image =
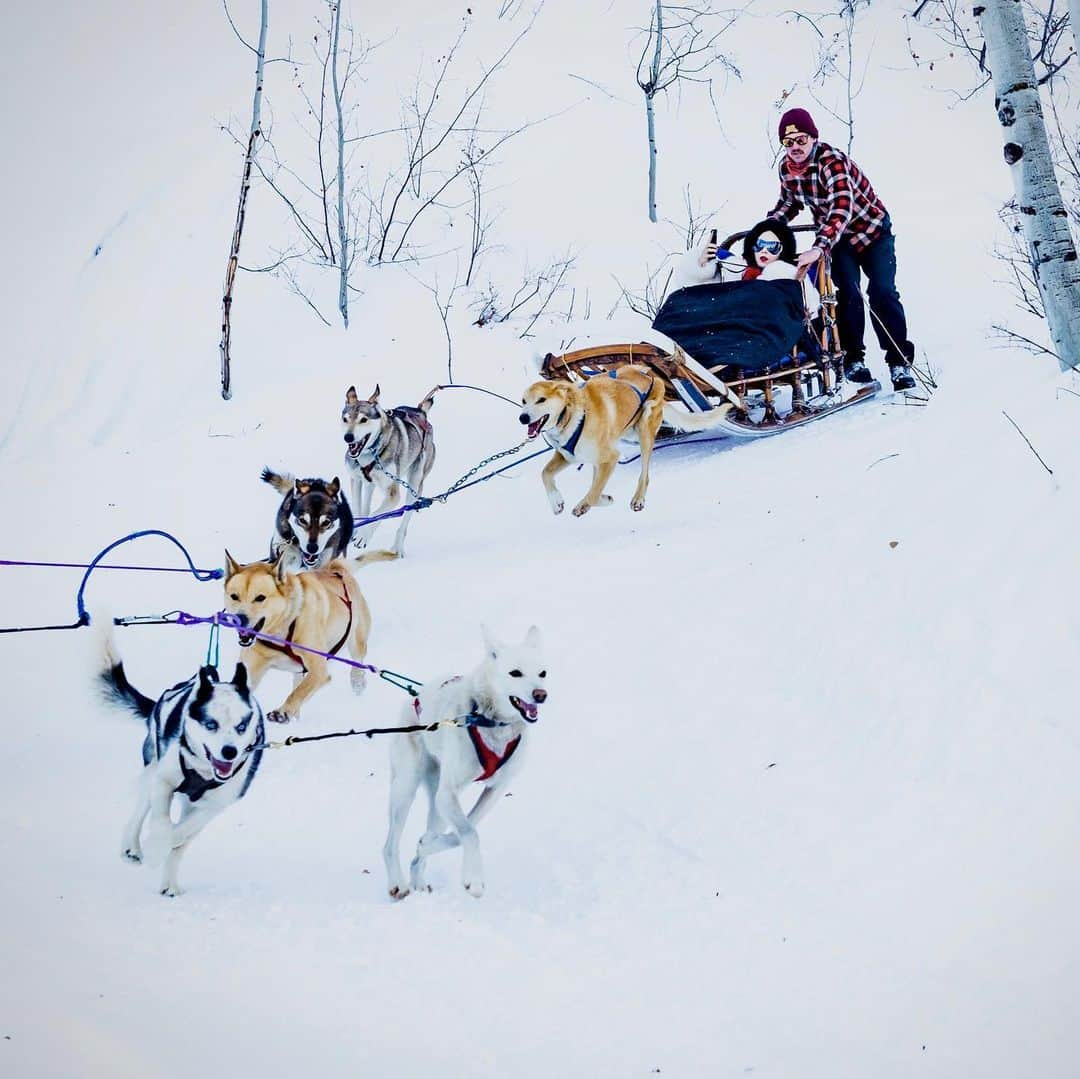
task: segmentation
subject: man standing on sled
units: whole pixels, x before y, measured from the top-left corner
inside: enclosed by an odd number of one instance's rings
[[[860,286],[860,270],[866,274],[871,315],[879,342],[886,355],[894,390],[908,390],[916,385],[909,368],[914,356],[914,346],[907,338],[906,316],[895,284],[896,268],[895,244],[889,214],[864,174],[847,155],[818,139],[818,130],[808,111],[796,108],[783,113],[778,132],[785,152],[779,167],[780,199],[767,216],[787,223],[806,207],[810,209],[817,231],[814,244],[797,259],[802,274],[826,252],[830,253],[832,277],[837,291],[837,326],[841,345],[846,351],[846,377],[856,383],[867,383],[873,379],[865,364],[864,343],[865,313]]]

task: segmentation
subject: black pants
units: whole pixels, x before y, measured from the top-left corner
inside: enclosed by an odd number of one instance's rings
[[[910,363],[914,356],[914,346],[907,338],[906,316],[895,284],[896,270],[895,241],[890,222],[887,218],[884,229],[868,247],[856,251],[844,237],[834,245],[831,255],[831,271],[837,295],[837,325],[841,347],[845,349],[848,363],[864,360],[865,311],[860,284],[860,270],[868,279],[867,294],[872,313],[871,317],[877,338],[889,364]]]

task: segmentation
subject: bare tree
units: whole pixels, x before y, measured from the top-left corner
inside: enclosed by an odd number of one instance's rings
[[[644,286],[635,290],[623,284],[617,276],[613,277],[620,291],[620,300],[632,311],[646,318],[651,322],[655,319],[668,294],[674,271],[666,262],[654,268],[646,265],[646,278]]]
[[[232,293],[238,264],[241,239],[244,225],[247,199],[250,186],[252,165],[255,159],[256,145],[261,133],[260,118],[268,20],[268,0],[261,0],[261,15],[259,39],[256,54],[256,72],[251,124],[246,148],[237,213],[227,266],[223,296],[221,341],[219,347],[221,363],[221,392],[223,399],[228,400],[232,397],[231,380],[231,358],[230,354]]]
[[[486,63],[472,81],[461,77],[462,45],[469,23],[432,68],[419,71],[395,121],[367,131],[352,88],[375,48],[350,26],[343,0],[327,0],[326,14],[317,18],[318,29],[313,38],[314,65],[296,66],[294,82],[305,108],[297,122],[312,144],[311,160],[301,161],[280,154],[271,133],[264,131],[264,153],[254,166],[285,209],[292,234],[259,269],[279,277],[320,316],[311,272],[330,269],[336,276],[337,305],[344,325],[349,326],[349,297],[357,292],[356,272],[360,265],[438,260],[445,253],[433,238],[443,239],[445,231],[434,226],[460,224],[462,216],[468,217],[469,252],[462,264],[465,284],[471,284],[496,216],[486,200],[487,174],[503,145],[541,120],[525,122],[511,129],[496,129],[484,123],[486,93],[534,22],[530,19],[493,63]],[[396,165],[381,174],[363,154],[373,139],[400,139],[403,151]]]
[[[989,0],[985,6],[976,9],[986,45],[986,59],[996,92],[995,108],[1003,135],[1005,160],[1010,169],[1032,270],[1060,365],[1066,370],[1080,361],[1080,269],[1049,146],[1021,0]]]
[[[856,73],[855,54],[856,27],[860,11],[869,7],[870,0],[839,0],[839,8],[816,14],[792,10],[785,13],[811,29],[816,36],[817,53],[815,69],[807,81],[807,89],[817,104],[843,126],[847,133],[846,151],[850,154],[853,148],[855,128],[854,102],[862,90],[870,59],[869,51],[860,70]],[[832,83],[839,83],[841,100],[838,105],[822,98],[815,87],[824,87]],[[790,94],[790,90],[782,96],[781,104]]]
[[[565,280],[576,262],[573,252],[551,260],[539,270],[532,270],[527,266],[522,270],[520,282],[511,295],[505,298],[499,286],[490,280],[473,301],[471,308],[476,317],[472,324],[480,327],[508,322],[512,319],[526,322],[518,338],[530,336],[532,328],[542,315],[566,317],[574,302],[574,291]],[[560,312],[556,306],[564,300],[569,293],[569,306]]]
[[[967,11],[958,0],[920,0],[911,17],[926,23],[949,48],[946,56],[920,56],[909,34],[909,49],[917,65],[926,64],[931,68],[958,53],[974,60],[980,77],[974,87],[965,92],[954,91],[959,101],[967,101],[992,81],[995,89],[995,110],[1003,132],[1004,152],[1014,183],[1015,199],[1001,211],[1010,233],[995,253],[1007,268],[1007,282],[1020,309],[1046,321],[1055,354],[1064,368],[1080,361],[1080,271],[1069,226],[1070,209],[1076,220],[1077,163],[1076,132],[1062,117],[1057,105],[1058,88],[1076,54],[1063,45],[1069,18],[1053,0],[1001,0]],[[1031,339],[1002,325],[994,325],[994,332],[1029,348]],[[1053,125],[1048,133],[1042,101],[1048,104]],[[1072,198],[1065,204],[1062,188]],[[1040,345],[1034,350],[1051,352]]]
[[[347,221],[345,215],[345,137],[342,102],[342,84],[339,73],[341,6],[340,0],[331,4],[333,32],[331,52],[332,58],[331,66],[332,72],[333,97],[337,121],[336,141],[337,147],[337,206],[339,269],[339,308],[345,328],[348,329],[348,283],[349,249]]]
[[[649,161],[648,174],[648,214],[650,222],[657,223],[656,196],[657,150],[654,99],[681,82],[707,85],[711,89],[714,67],[739,78],[739,72],[733,61],[719,48],[719,38],[736,21],[739,12],[713,10],[710,0],[687,3],[665,3],[661,0],[654,0],[644,44],[637,66],[636,79],[645,99]]]

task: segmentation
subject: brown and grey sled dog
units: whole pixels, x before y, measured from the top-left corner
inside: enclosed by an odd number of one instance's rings
[[[638,483],[629,506],[635,511],[644,509],[651,455],[660,425],[665,421],[679,431],[696,432],[715,426],[732,407],[728,404],[694,415],[665,402],[665,382],[642,367],[624,366],[609,375],[597,375],[581,385],[559,380],[534,382],[525,392],[519,421],[526,425],[529,439],[542,434],[555,451],[541,475],[552,509],[558,515],[564,508],[564,501],[555,484],[556,475],[574,462],[593,464],[593,481],[586,495],[571,511],[578,517],[597,505],[608,505],[614,500],[603,491],[619,459],[618,440],[635,438],[640,446],[641,468]]]
[[[268,669],[276,666],[295,674],[294,688],[282,704],[265,715],[269,721],[284,723],[297,718],[305,701],[330,681],[329,662],[325,657],[293,646],[298,645],[335,655],[346,645],[351,658],[362,662],[366,654],[371,625],[370,611],[351,571],[370,562],[393,560],[397,555],[388,551],[372,551],[355,560],[337,559],[320,569],[290,575],[284,568],[283,557],[271,564],[262,561],[242,566],[226,551],[225,610],[237,617],[244,628],[238,632],[240,646],[250,651],[245,659],[252,689],[256,688]],[[365,686],[365,672],[357,668],[350,669],[353,691],[360,694]],[[254,636],[260,631],[282,639],[285,643],[267,642]]]
[[[285,553],[284,568],[290,572],[320,568],[345,554],[353,533],[353,516],[336,476],[330,483],[320,478],[298,479],[287,473],[277,473],[265,467],[260,478],[284,496],[275,520],[275,530],[270,542],[270,561],[274,562]]]
[[[352,483],[354,510],[359,518],[371,517],[373,496],[376,489],[383,493],[383,500],[374,515],[396,509],[405,494],[410,498],[420,493],[435,461],[436,451],[432,427],[427,416],[433,402],[433,391],[416,407],[400,406],[387,410],[379,406],[380,389],[378,385],[366,401],[359,398],[354,387],[348,388],[342,415],[343,435],[346,446],[345,460]],[[407,512],[400,519],[392,550],[400,557],[404,557],[404,542],[412,514]],[[361,549],[369,544],[377,524],[359,527],[354,544]]]

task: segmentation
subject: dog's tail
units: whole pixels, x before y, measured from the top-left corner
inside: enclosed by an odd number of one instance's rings
[[[352,565],[357,568],[373,563],[396,560],[400,557],[396,552],[389,550],[374,550],[363,554],[355,558],[350,560]]]
[[[99,673],[99,683],[104,699],[108,703],[131,711],[145,720],[151,716],[155,706],[155,702],[133,687],[128,680],[122,663],[110,634],[106,634],[103,642],[104,664]]]
[[[287,495],[293,491],[295,482],[295,477],[288,473],[276,473],[268,467],[264,467],[261,476],[262,481],[270,485],[283,496]]]
[[[734,406],[730,401],[716,407],[700,413],[691,413],[670,403],[665,403],[663,407],[663,418],[665,422],[680,432],[689,433],[703,431],[718,426],[725,418]]]

